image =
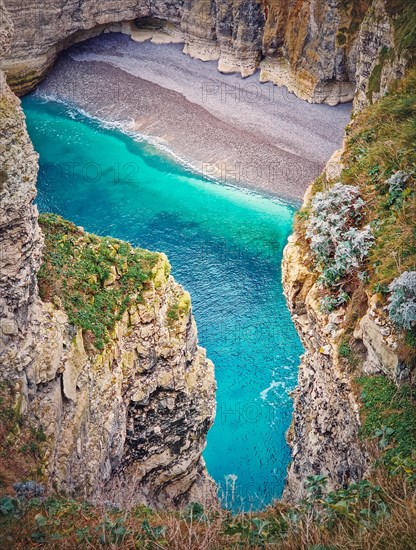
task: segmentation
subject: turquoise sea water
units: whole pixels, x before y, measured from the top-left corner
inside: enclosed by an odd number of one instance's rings
[[[298,358],[303,350],[292,323],[282,294],[280,266],[283,248],[290,233],[295,208],[278,200],[211,182],[189,171],[150,145],[138,142],[116,130],[103,128],[100,124],[59,103],[42,101],[35,96],[28,96],[23,101],[30,136],[40,156],[37,202],[40,210],[58,213],[89,231],[128,240],[134,245],[165,252],[169,258],[174,276],[191,294],[200,340],[215,365],[218,385],[216,422],[209,433],[204,455],[209,472],[219,485],[224,504],[234,508],[259,509],[281,495],[290,454],[284,437],[291,421],[292,403],[288,394],[296,385]]]

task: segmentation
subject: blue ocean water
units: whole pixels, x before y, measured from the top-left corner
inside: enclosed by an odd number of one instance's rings
[[[191,294],[200,341],[215,364],[218,385],[216,421],[209,433],[204,455],[209,472],[219,485],[224,505],[236,509],[260,509],[282,494],[290,454],[284,437],[291,421],[292,405],[289,393],[296,385],[298,360],[302,347],[289,315],[282,292],[280,267],[283,248],[290,233],[295,207],[275,199],[209,181],[187,169],[147,143],[139,142],[115,129],[109,129],[60,103],[42,100],[32,95],[23,99],[29,133],[40,158],[37,204],[40,210],[57,213],[92,232],[128,240],[134,245],[167,253],[172,266],[173,275]]]

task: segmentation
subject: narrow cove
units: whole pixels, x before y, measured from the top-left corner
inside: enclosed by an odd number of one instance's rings
[[[173,275],[191,294],[201,344],[215,364],[218,387],[216,421],[209,434],[204,455],[209,472],[219,486],[224,505],[238,509],[260,509],[281,495],[290,454],[284,437],[291,421],[292,405],[289,393],[296,385],[298,358],[303,350],[289,315],[282,292],[280,267],[283,248],[290,233],[295,206],[273,198],[209,181],[179,165],[147,143],[139,142],[113,129],[107,129],[66,106],[52,101],[45,102],[32,95],[23,100],[29,133],[40,158],[37,204],[40,210],[57,213],[92,232],[128,240],[134,245],[165,252],[171,262]]]

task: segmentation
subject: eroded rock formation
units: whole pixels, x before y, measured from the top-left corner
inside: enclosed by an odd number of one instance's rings
[[[356,0],[352,2],[315,0],[186,0],[102,0],[65,1],[56,0],[39,4],[33,0],[5,0],[16,30],[10,54],[3,59],[0,66],[7,74],[9,84],[16,93],[23,94],[30,90],[43,78],[61,50],[74,43],[106,31],[121,31],[135,35],[135,22],[141,26],[154,17],[167,25],[165,31],[175,37],[175,41],[183,40],[185,53],[202,60],[218,60],[218,70],[225,72],[238,72],[243,76],[251,75],[260,67],[260,81],[269,80],[279,85],[284,85],[298,96],[311,102],[335,104],[352,100],[358,88],[357,105],[361,107],[384,92],[395,77],[402,74],[409,60],[408,56],[399,51],[396,7],[388,7],[386,0]]]
[[[57,295],[53,297],[54,304],[44,302],[42,333],[48,337],[38,344],[33,361],[23,374],[27,391],[25,397],[31,410],[40,420],[49,445],[44,459],[47,478],[57,487],[68,493],[125,506],[142,503],[155,507],[181,506],[191,500],[210,501],[215,500],[215,486],[207,473],[201,454],[205,446],[206,436],[215,416],[215,382],[213,365],[206,357],[205,350],[198,347],[196,326],[191,312],[189,295],[170,277],[170,267],[165,256],[160,254],[142,293],[130,306],[112,330],[110,340],[100,352],[91,353],[88,334],[70,324]],[[79,232],[77,248],[83,241],[90,242],[91,236]],[[106,283],[107,290],[111,290],[113,281],[117,276],[117,270]],[[185,305],[172,317],[172,312],[181,303]]]
[[[403,77],[406,69],[412,61],[412,54],[408,46],[414,47],[410,41],[409,44],[403,43],[410,31],[410,27],[406,30],[406,20],[412,25],[412,13],[415,9],[411,2],[396,3],[396,7],[403,9],[401,13],[394,13],[395,6],[384,0],[374,0],[370,8],[367,12],[359,29],[357,46],[356,85],[356,92],[354,100],[354,108],[356,112],[371,103],[376,101],[386,94],[390,86],[397,80]]]
[[[263,39],[263,49],[265,58],[261,65],[261,80],[270,80],[279,85],[285,85],[299,97],[316,102],[326,102],[332,104],[351,101],[354,95],[355,83],[356,48],[356,31],[366,9],[366,3],[320,2],[313,1],[301,2],[271,2]]]
[[[0,149],[1,164],[0,169],[0,333],[0,354],[2,371],[6,376],[13,373],[13,378],[17,378],[30,362],[34,346],[30,326],[35,323],[38,316],[39,303],[36,278],[41,259],[42,236],[37,223],[37,209],[33,204],[38,167],[37,157],[26,131],[24,115],[20,107],[20,102],[7,86],[4,75],[0,70],[0,118],[1,122]],[[0,33],[0,49],[4,52],[8,50],[12,33],[12,25],[0,2],[0,15],[4,24]]]
[[[183,292],[166,271],[166,261],[162,256],[142,302],[133,305],[118,323],[104,351],[92,356],[86,351],[80,329],[74,329],[58,302],[44,304],[37,295],[36,274],[41,261],[42,239],[33,202],[38,162],[26,132],[23,113],[1,74],[0,203],[0,248],[2,256],[0,276],[0,343],[1,377],[15,382],[23,408],[36,413],[48,439],[44,468],[50,480],[62,489],[95,498],[115,496],[124,503],[143,502],[157,506],[182,503],[212,489],[200,455],[214,414],[214,383],[212,366],[197,345],[194,321],[189,309],[172,332],[167,311]],[[1,64],[13,89],[21,94],[33,88],[48,70],[59,52],[70,44],[106,30],[116,29],[128,32],[131,21],[150,16],[165,19],[177,27],[185,40],[185,52],[202,59],[218,59],[220,70],[251,74],[261,64],[261,78],[284,84],[305,100],[333,103],[350,100],[357,86],[356,109],[381,96],[408,64],[408,52],[397,47],[394,15],[384,0],[348,2],[228,0],[220,3],[215,0],[93,1],[56,0],[40,4],[31,0],[7,0],[10,17],[0,7],[2,26],[0,30]],[[286,498],[295,499],[303,494],[306,475],[327,474],[331,487],[361,479],[368,459],[358,440],[359,417],[350,381],[340,363],[336,343],[327,327],[329,319],[319,311],[315,280],[309,268],[311,259],[294,236],[285,251],[283,284],[290,308],[306,349],[301,367],[291,434],[292,456]],[[383,313],[372,299],[354,335],[364,348],[366,372],[381,372],[397,379],[402,375]],[[111,25],[127,22],[124,28]],[[10,51],[13,24],[15,32]]]
[[[202,456],[206,435],[215,415],[215,383],[213,366],[197,343],[197,333],[188,295],[172,278],[166,257],[160,255],[141,296],[134,301],[116,324],[103,350],[93,352],[84,346],[85,333],[70,323],[58,297],[52,302],[40,300],[36,276],[42,261],[43,239],[38,222],[38,213],[33,203],[38,167],[38,159],[26,131],[24,115],[18,99],[10,90],[0,71],[0,252],[0,379],[14,386],[17,397],[17,408],[35,418],[45,435],[43,469],[46,477],[56,488],[71,494],[127,505],[139,502],[158,507],[184,504],[190,500],[212,500],[215,496],[215,486],[207,474]],[[11,21],[4,16],[0,44],[3,51],[7,49],[12,33]],[[168,311],[182,301],[186,306],[172,319]]]
[[[411,379],[411,366],[400,358],[399,345],[400,337],[394,324],[389,317],[385,301],[380,294],[372,294],[372,287],[360,288],[353,296],[350,307],[339,307],[331,312],[325,312],[321,309],[323,288],[319,280],[311,250],[300,230],[295,230],[285,249],[282,267],[284,292],[296,327],[305,349],[299,369],[298,386],[294,392],[294,411],[292,424],[288,434],[292,455],[284,497],[293,502],[305,496],[305,483],[308,476],[324,475],[328,480],[328,490],[360,481],[366,473],[373,460],[373,450],[367,449],[360,437],[360,399],[355,380],[362,375],[383,375],[396,383],[407,382]],[[344,167],[342,163],[343,151],[337,151],[327,164],[324,175],[328,186],[339,180]],[[348,342],[348,351],[353,359],[352,364],[342,356],[340,342]],[[309,208],[314,191],[311,185],[305,196],[303,209]]]
[[[327,477],[329,489],[360,481],[367,467],[368,459],[359,439],[360,422],[358,405],[351,388],[351,378],[340,363],[338,355],[338,346],[328,330],[328,317],[321,312],[318,295],[319,291],[314,275],[310,269],[310,258],[294,234],[289,240],[284,252],[283,269],[283,286],[292,317],[305,349],[299,369],[298,386],[293,393],[294,401],[294,411],[292,425],[288,433],[288,441],[291,447],[292,460],[288,472],[288,478],[284,496],[288,500],[295,501],[305,496],[305,481],[308,476],[323,475]],[[334,317],[333,321],[341,323],[340,319]]]

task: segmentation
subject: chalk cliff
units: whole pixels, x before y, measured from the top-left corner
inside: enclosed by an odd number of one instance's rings
[[[190,297],[172,278],[168,261],[164,255],[135,250],[121,241],[93,236],[56,216],[43,215],[40,219],[45,238],[43,264],[38,276],[43,304],[43,341],[38,343],[35,356],[23,375],[26,399],[31,410],[41,421],[49,445],[44,460],[47,477],[67,493],[129,505],[140,502],[158,508],[185,504],[191,500],[209,501],[215,499],[215,486],[208,476],[201,454],[205,446],[205,438],[215,416],[215,382],[213,366],[197,343],[197,332],[190,305]],[[64,250],[61,261],[55,259],[60,250]],[[76,308],[72,307],[75,297],[79,299]],[[123,293],[122,301],[117,298],[119,292]]]
[[[43,473],[51,485],[64,492],[124,505],[140,502],[157,507],[182,505],[191,500],[213,500],[216,488],[208,475],[201,455],[207,433],[215,416],[215,382],[213,366],[197,343],[197,333],[188,295],[172,278],[168,261],[164,255],[136,251],[126,244],[101,240],[62,220],[44,218],[43,227],[46,243],[38,222],[38,212],[33,203],[38,166],[37,157],[26,131],[24,115],[18,98],[10,91],[0,71],[0,153],[1,157],[0,176],[0,378],[13,386],[17,396],[16,407],[36,420],[45,435]],[[49,241],[63,227],[64,233],[61,244],[69,254],[66,265],[77,265],[76,260],[87,247],[93,265],[103,266],[102,259],[93,256],[104,247],[108,263],[106,281],[99,281],[93,273],[72,273],[72,279],[83,288],[101,289],[106,296],[121,296],[114,306],[101,343],[80,324],[80,315],[74,320],[61,292],[56,291],[59,286],[59,271],[53,271]],[[3,51],[7,49],[12,33],[11,21],[3,16],[8,25],[3,27],[0,39]],[[136,258],[142,254],[151,258],[151,266],[143,274]],[[87,291],[82,302],[93,304],[97,297]],[[103,304],[102,315],[97,308],[97,321],[108,313],[108,305]],[[39,275],[43,300],[39,296],[37,274],[42,265]],[[120,286],[119,279],[132,282],[128,288]],[[136,283],[133,275],[138,272],[141,278]]]
[[[1,339],[0,343],[1,371],[3,376],[19,377],[31,360],[34,344],[29,327],[37,320],[39,304],[36,276],[41,261],[42,237],[37,221],[37,210],[33,203],[36,192],[36,182],[38,166],[37,157],[26,131],[24,115],[20,107],[20,102],[7,86],[4,75],[0,72],[0,114],[1,122],[0,153],[1,157],[0,176],[0,249],[1,253],[0,274],[0,327]],[[0,12],[6,24],[0,36],[0,47],[4,53],[9,46],[13,28],[0,3]]]
[[[401,1],[393,3],[382,0],[356,0],[352,2],[315,0],[183,0],[102,0],[65,1],[56,0],[39,4],[33,0],[6,0],[5,4],[16,28],[10,53],[1,60],[0,68],[7,72],[9,84],[16,93],[25,94],[43,78],[61,50],[74,43],[103,32],[121,30],[134,36],[138,29],[158,20],[161,28],[168,35],[184,42],[184,52],[201,60],[218,60],[218,70],[225,72],[238,72],[243,76],[251,75],[260,67],[260,80],[283,85],[300,97],[312,102],[334,104],[351,101],[357,88],[357,105],[362,106],[378,94],[384,93],[391,81],[402,74],[409,61],[409,53],[400,47],[412,9],[411,2]]]
[[[128,305],[113,325],[103,346],[95,346],[87,331],[73,323],[57,292],[39,297],[36,275],[46,256],[34,201],[38,160],[27,135],[20,105],[0,74],[0,116],[1,120],[0,219],[0,336],[1,378],[14,381],[22,409],[37,416],[49,441],[44,460],[45,475],[61,489],[91,497],[164,506],[212,496],[212,487],[201,457],[206,434],[213,420],[215,384],[212,365],[197,345],[196,330],[186,294],[170,276],[166,258],[159,254],[139,296],[129,297]],[[309,0],[304,1],[210,0],[93,1],[55,0],[40,4],[31,0],[5,1],[9,16],[0,5],[2,25],[0,32],[1,62],[9,83],[18,94],[28,92],[46,74],[59,52],[70,44],[107,30],[129,31],[150,16],[173,24],[185,42],[184,52],[202,59],[219,59],[219,70],[251,74],[260,66],[260,78],[282,84],[309,101],[334,103],[351,100],[356,90],[355,107],[357,112],[380,98],[411,62],[413,51],[405,40],[413,2],[358,1],[352,2]],[[283,284],[290,308],[306,350],[295,395],[294,423],[290,433],[292,458],[285,498],[295,499],[303,494],[305,476],[325,473],[333,487],[361,479],[369,460],[358,436],[360,425],[358,401],[344,358],[340,354],[340,337],[347,332],[346,307],[325,314],[320,306],[321,292],[311,253],[299,228],[285,251]],[[410,377],[410,369],[397,350],[399,339],[386,313],[385,300],[367,287],[344,352],[357,354],[364,373],[382,373],[396,381]],[[70,226],[75,252],[96,240],[78,228]],[[341,155],[329,165],[325,177],[329,188],[342,175]],[[111,288],[123,274],[115,267],[101,283]],[[356,161],[349,148],[342,153],[346,163]],[[374,123],[364,137],[357,136],[367,148]],[[305,216],[316,189],[311,189],[305,203]],[[379,177],[385,179],[394,168],[388,165]],[[342,176],[351,185],[351,170]]]
[[[294,322],[305,349],[299,369],[298,385],[293,394],[294,402],[294,414],[288,436],[292,457],[284,497],[294,502],[305,496],[305,482],[308,476],[323,475],[328,478],[328,488],[332,489],[359,481],[364,475],[369,460],[359,438],[360,421],[358,403],[351,387],[351,378],[338,354],[338,342],[328,329],[329,317],[321,312],[319,300],[319,286],[316,282],[316,277],[310,267],[310,257],[295,232],[284,251],[283,270],[283,287]],[[343,321],[343,313],[331,315],[338,330]]]
[[[364,443],[360,435],[365,417],[362,413],[361,377],[375,376],[399,386],[413,383],[416,364],[414,312],[411,320],[405,323],[390,313],[395,282],[404,274],[410,278],[415,271],[415,182],[412,170],[414,154],[407,146],[412,134],[409,123],[411,116],[404,106],[413,104],[415,94],[415,72],[413,68],[406,77],[390,88],[389,95],[358,113],[347,128],[343,149],[334,154],[323,173],[308,190],[284,254],[283,265],[283,287],[294,322],[305,348],[300,367],[298,387],[294,393],[294,416],[288,438],[293,453],[284,497],[293,501],[305,495],[306,476],[323,475],[328,478],[328,488],[335,488],[359,481],[373,464],[375,449]],[[408,290],[410,308],[413,302]],[[409,441],[413,427],[409,426]],[[376,173],[370,174],[375,165]],[[378,438],[374,430],[371,435]]]

